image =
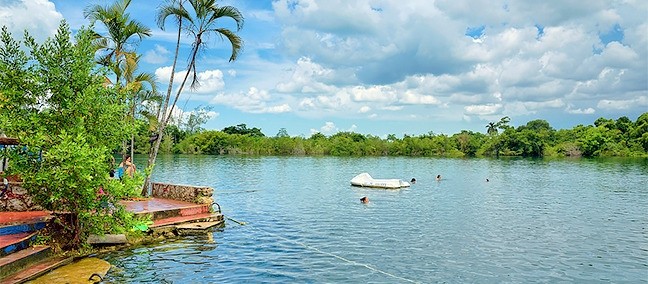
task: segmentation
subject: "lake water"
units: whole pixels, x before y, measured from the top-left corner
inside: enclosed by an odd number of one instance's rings
[[[229,219],[224,228],[205,235],[187,237],[100,256],[115,265],[107,277],[110,282],[145,283],[498,283],[558,282],[603,283],[648,283],[648,159],[564,160],[490,159],[285,157],[164,156],[159,158],[154,181],[211,186],[225,216],[247,224],[241,225]],[[376,178],[418,179],[409,189],[395,190],[367,189],[350,186],[349,180],[361,172],[367,172]],[[359,198],[369,196],[370,204],[361,204]],[[433,180],[437,174],[443,175],[440,182]]]

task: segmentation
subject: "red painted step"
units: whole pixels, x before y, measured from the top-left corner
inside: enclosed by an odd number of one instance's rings
[[[40,245],[31,247],[21,250],[0,258],[0,279],[4,278],[11,274],[15,273],[32,263],[39,262],[45,259],[50,256],[51,250],[50,246],[44,246]],[[4,280],[0,280],[0,283],[4,283]]]
[[[24,232],[26,233],[21,233],[9,235],[0,235],[0,257],[7,255],[26,248],[30,246],[32,240],[37,233],[31,232]]]
[[[6,284],[23,283],[32,280],[45,274],[55,269],[68,264],[73,261],[73,257],[53,257],[34,264],[13,274],[10,275],[4,279],[0,279],[0,283]]]
[[[5,226],[17,224],[25,224],[41,222],[45,222],[51,218],[51,212],[47,211],[26,211],[24,212],[0,212],[0,226]]]

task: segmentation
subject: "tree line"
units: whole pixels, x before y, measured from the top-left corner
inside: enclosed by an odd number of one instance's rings
[[[222,155],[281,155],[382,156],[442,157],[489,157],[510,156],[533,157],[648,157],[648,112],[639,116],[634,122],[625,116],[615,119],[599,118],[591,125],[578,125],[570,129],[555,130],[547,121],[539,119],[530,121],[523,125],[516,127],[510,126],[510,117],[504,117],[497,122],[488,122],[483,133],[465,130],[452,135],[429,133],[418,135],[403,135],[402,139],[391,133],[385,138],[351,132],[341,132],[328,136],[321,133],[316,133],[307,138],[300,136],[290,137],[284,127],[275,136],[266,136],[258,127],[248,128],[246,124],[227,127],[221,130],[208,130],[184,127],[170,126],[161,150],[166,153]],[[144,139],[147,134],[143,130],[140,134]],[[144,151],[147,147],[137,148]]]

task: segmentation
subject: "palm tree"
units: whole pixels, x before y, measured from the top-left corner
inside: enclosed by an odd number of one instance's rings
[[[507,116],[505,116],[501,118],[499,122],[495,123],[496,122],[489,122],[486,126],[488,135],[494,135],[498,134],[498,129],[506,130],[507,129],[511,127],[507,124],[510,122],[510,118]]]
[[[156,102],[159,104],[161,97],[157,91],[155,75],[149,72],[138,72],[138,67],[141,56],[133,53],[127,53],[125,57],[125,63],[121,72],[124,78],[124,85],[123,89],[126,93],[129,107],[128,114],[128,118],[131,123],[135,123],[136,115],[146,118],[151,123],[152,112],[146,108],[146,103]],[[130,155],[134,156],[134,133],[131,133],[130,150]]]
[[[503,116],[497,124],[496,122],[496,127],[500,129],[505,130],[511,127],[507,124],[510,122],[510,118],[507,116]]]
[[[198,86],[198,80],[196,62],[197,56],[206,47],[205,37],[209,35],[214,34],[229,41],[233,49],[229,61],[235,61],[242,49],[243,41],[235,32],[228,29],[217,27],[221,19],[226,18],[232,19],[236,24],[236,33],[242,29],[245,18],[237,8],[230,6],[218,6],[215,0],[169,0],[166,4],[160,7],[157,17],[157,22],[160,28],[164,30],[166,19],[170,16],[175,20],[178,26],[178,32],[176,46],[170,79],[164,103],[160,108],[159,125],[157,132],[157,138],[149,154],[148,166],[154,165],[164,132],[179,98],[190,75],[192,76],[191,89]],[[176,92],[173,103],[169,104],[173,88],[174,77],[179,50],[181,34],[183,30],[193,37],[193,41],[189,55],[186,73]],[[141,195],[147,195],[150,176],[147,176]]]
[[[498,132],[497,128],[497,124],[494,122],[490,122],[486,125],[487,131],[487,133],[490,135],[496,135]]]
[[[107,31],[107,35],[103,36],[96,34],[97,40],[94,42],[99,53],[98,63],[105,66],[114,73],[115,77],[114,82],[106,77],[106,83],[115,87],[122,93],[125,87],[120,84],[127,70],[132,67],[127,66],[129,59],[135,57],[131,44],[132,39],[136,37],[141,41],[143,38],[151,35],[151,30],[147,27],[137,21],[130,19],[130,15],[126,11],[132,0],[118,0],[111,5],[106,6],[96,5],[88,6],[84,11],[84,16],[90,19],[92,24],[98,21],[102,23]],[[127,141],[124,141],[122,145],[124,155],[126,154],[127,148]],[[130,111],[125,114],[126,119],[131,118]],[[133,138],[131,135],[131,155],[132,153],[132,143]],[[127,96],[127,101],[132,99]]]
[[[102,54],[99,55],[98,62],[103,65],[109,67],[115,74],[115,84],[119,85],[122,76],[121,71],[122,67],[120,67],[125,61],[126,53],[133,52],[129,42],[134,37],[138,37],[140,41],[144,38],[151,35],[151,30],[139,22],[131,19],[126,10],[130,4],[131,0],[118,0],[110,6],[91,5],[84,10],[84,16],[90,19],[93,25],[97,20],[104,25],[108,34],[104,36],[97,35],[98,37],[95,43],[97,48]]]

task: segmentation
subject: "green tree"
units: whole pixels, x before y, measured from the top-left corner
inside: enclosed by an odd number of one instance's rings
[[[171,0],[161,6],[157,15],[157,22],[160,28],[164,30],[167,17],[175,18],[178,28],[178,33],[171,74],[175,73],[177,59],[180,47],[181,33],[183,29],[189,34],[193,36],[193,41],[189,56],[189,60],[185,75],[177,90],[173,103],[169,105],[174,79],[173,74],[170,79],[165,99],[161,108],[161,114],[157,137],[162,138],[167,125],[178,99],[184,88],[186,82],[190,75],[192,79],[191,87],[197,87],[198,81],[196,64],[199,53],[206,45],[205,37],[214,34],[229,41],[233,49],[229,61],[235,61],[243,45],[242,39],[234,32],[227,28],[217,27],[222,19],[227,18],[232,19],[235,23],[237,32],[242,29],[244,21],[243,15],[237,8],[230,6],[218,6],[215,0]],[[152,146],[152,150],[149,152],[148,167],[153,166],[155,162],[160,145],[162,139],[158,139]],[[147,176],[142,192],[143,195],[147,195],[150,176]]]
[[[246,135],[256,137],[265,137],[265,136],[261,131],[261,129],[255,127],[251,128],[248,128],[246,124],[237,124],[239,125],[225,127],[222,131],[225,133],[229,134],[233,134]]]
[[[205,107],[206,106],[200,106],[193,109],[195,110],[188,113],[186,120],[182,119],[179,124],[183,127],[187,135],[191,135],[199,132],[205,129],[201,127],[211,118],[212,114],[210,112],[213,108],[209,106]]]
[[[93,32],[81,28],[73,40],[68,26],[64,21],[55,36],[38,45],[26,31],[24,43],[29,52],[25,53],[4,27],[0,39],[0,123],[5,134],[18,138],[24,146],[11,153],[12,171],[22,177],[24,186],[41,206],[56,212],[69,212],[66,225],[61,233],[70,233],[63,246],[76,248],[84,244],[85,237],[92,232],[101,232],[109,227],[111,231],[127,229],[128,216],[120,205],[112,209],[100,206],[103,200],[117,205],[117,199],[134,193],[118,181],[109,178],[108,173],[111,168],[111,152],[128,134],[121,119],[126,110],[125,97],[114,88],[103,87],[104,74],[97,70],[94,59]],[[99,199],[96,192],[101,188],[110,194]]]

